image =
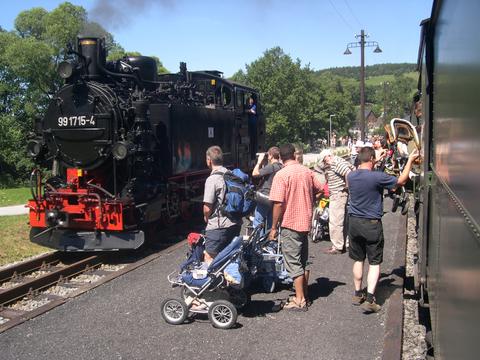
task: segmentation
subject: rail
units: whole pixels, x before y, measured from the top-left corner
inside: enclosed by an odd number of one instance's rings
[[[0,289],[0,308],[1,308],[26,296],[56,284],[60,281],[80,274],[102,264],[100,255],[89,256],[85,258],[63,267],[55,266],[60,263],[60,257],[58,253],[54,253],[50,255],[49,263],[43,260],[39,269],[38,264],[40,260],[37,260],[4,270],[5,274],[11,273],[11,277],[4,279],[8,281],[14,280],[16,285],[6,288]],[[41,269],[45,270],[45,274],[30,279],[24,275]]]

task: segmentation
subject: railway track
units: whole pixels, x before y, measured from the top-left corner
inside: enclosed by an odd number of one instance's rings
[[[74,253],[54,252],[42,255],[33,259],[4,268],[0,270],[0,333],[48,311],[83,293],[110,281],[175,250],[176,248],[184,245],[184,233],[188,228],[184,225],[180,227],[183,231],[181,235],[165,233],[162,237],[164,241],[153,247],[147,248],[141,251],[129,252],[101,253]]]

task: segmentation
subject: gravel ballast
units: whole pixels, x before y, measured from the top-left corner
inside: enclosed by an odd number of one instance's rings
[[[406,360],[416,360],[425,359],[427,354],[427,345],[425,339],[426,331],[425,326],[419,324],[418,301],[414,289],[409,289],[405,288],[404,293],[404,316],[403,335],[402,358]],[[418,246],[416,229],[416,218],[414,212],[414,199],[412,195],[409,202],[410,205],[408,214],[407,229],[406,273],[406,277],[414,277],[414,267],[415,259],[418,254]]]

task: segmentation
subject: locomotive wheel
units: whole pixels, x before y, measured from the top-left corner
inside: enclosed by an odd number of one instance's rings
[[[238,316],[237,311],[234,305],[228,301],[222,300],[218,300],[211,305],[208,313],[208,317],[212,324],[215,328],[224,329],[228,329],[234,326],[236,322]]]
[[[192,211],[190,202],[186,200],[182,200],[180,203],[180,215],[182,220],[185,221],[191,220],[192,216]]]
[[[173,192],[170,192],[167,196],[165,200],[166,201],[165,205],[165,209],[162,216],[163,220],[166,225],[170,225],[174,223],[180,215],[180,199],[177,193]]]
[[[172,298],[170,298],[163,301],[161,306],[162,316],[166,322],[172,325],[178,325],[183,323],[186,319],[188,315],[188,309],[184,301]]]

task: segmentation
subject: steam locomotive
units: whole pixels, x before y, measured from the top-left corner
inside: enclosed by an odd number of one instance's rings
[[[79,37],[75,48],[68,49],[73,58],[59,64],[58,73],[66,82],[51,100],[44,118],[35,120],[35,130],[28,142],[27,149],[37,164],[49,169],[49,176],[44,177],[39,169],[35,169],[31,176],[32,198],[29,202],[30,238],[32,242],[63,251],[79,251],[136,249],[144,243],[152,224],[170,224],[180,217],[188,218],[195,202],[200,202],[204,182],[209,173],[205,163],[205,150],[212,145],[220,145],[224,152],[224,165],[248,170],[255,158],[255,152],[264,151],[265,124],[262,118],[258,92],[254,89],[229,81],[218,71],[188,71],[185,63],[180,63],[180,72],[173,74],[157,74],[157,65],[153,58],[142,56],[127,57],[116,61],[106,61],[107,52],[104,39],[93,37]],[[250,96],[256,102],[257,110],[254,127],[247,111]]]

